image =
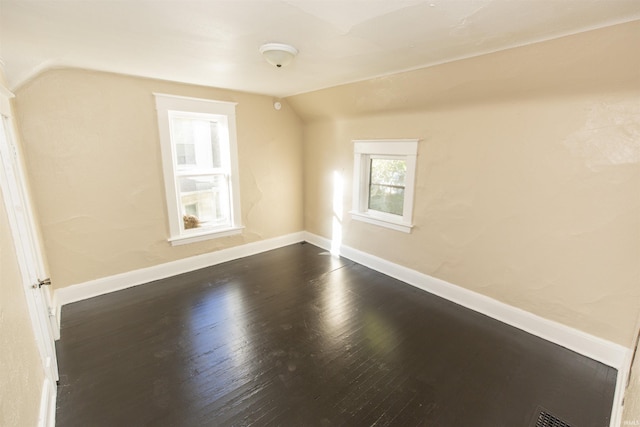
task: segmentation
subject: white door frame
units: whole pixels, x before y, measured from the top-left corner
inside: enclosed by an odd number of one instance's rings
[[[58,336],[55,318],[52,319],[51,299],[49,289],[40,287],[39,282],[46,277],[40,242],[37,234],[20,151],[18,145],[10,101],[14,95],[0,83],[0,188],[6,209],[22,280],[21,284],[25,293],[28,310],[45,375],[45,381],[43,387],[39,425],[50,426],[55,422],[56,383],[59,379],[54,339]]]

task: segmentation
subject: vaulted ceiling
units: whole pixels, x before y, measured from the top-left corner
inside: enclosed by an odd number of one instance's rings
[[[198,0],[0,0],[0,52],[9,86],[15,88],[42,70],[54,67],[78,67],[279,96],[286,96],[501,50],[624,22],[640,19],[640,0]],[[288,67],[278,69],[266,63],[259,53],[259,47],[266,42],[292,43],[300,52]]]

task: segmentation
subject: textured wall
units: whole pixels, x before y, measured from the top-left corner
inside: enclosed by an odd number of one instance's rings
[[[44,373],[29,316],[25,294],[21,287],[21,278],[3,200],[0,196],[0,350],[0,370],[2,377],[0,389],[0,426],[33,426],[37,425],[42,384],[44,380]]]
[[[300,118],[285,104],[281,111],[274,110],[271,97],[81,70],[49,70],[17,89],[15,104],[33,195],[54,285],[62,287],[225,248],[302,230],[302,132]],[[173,247],[167,242],[168,230],[154,92],[237,102],[237,128],[242,218],[245,229],[241,235]]]
[[[462,61],[292,97],[287,99],[305,120],[305,230],[331,238],[334,225],[332,207],[334,171],[341,174],[345,187],[342,238],[345,244],[455,284],[547,318],[629,347],[640,307],[640,109],[640,23],[636,22]],[[350,220],[353,150],[352,139],[420,138],[413,232],[406,234]]]

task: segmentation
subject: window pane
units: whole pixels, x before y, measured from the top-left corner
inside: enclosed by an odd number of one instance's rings
[[[187,144],[179,143],[181,144],[176,144],[176,148],[177,162],[178,165],[196,165],[195,152],[195,144]]]
[[[185,177],[179,178],[179,196],[185,229],[203,227],[212,227],[230,224],[229,199],[227,178],[223,175],[211,175],[209,176]]]
[[[188,215],[192,215],[198,217],[199,217],[198,204],[196,203],[192,203],[190,204],[184,204],[185,214]]]
[[[370,165],[370,179],[368,209],[389,213],[402,216],[403,214],[406,168],[406,163],[404,160],[382,159],[372,158]]]
[[[376,158],[371,158],[371,184],[396,185],[404,187],[405,183],[406,168],[406,164],[405,160],[382,159]]]
[[[171,139],[176,149],[176,162],[179,169],[201,168],[203,169],[220,168],[221,164],[220,147],[218,135],[218,126],[217,122],[205,119],[182,117],[177,116],[172,118],[171,135]]]

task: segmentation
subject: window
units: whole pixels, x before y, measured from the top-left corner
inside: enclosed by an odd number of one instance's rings
[[[235,103],[181,97],[169,95],[155,94],[164,172],[170,234],[169,240],[173,245],[193,242],[237,233],[241,231],[235,121]]]
[[[414,184],[418,140],[369,140],[365,141],[354,141],[354,190],[352,218],[358,220],[409,233],[412,227],[412,219]]]

